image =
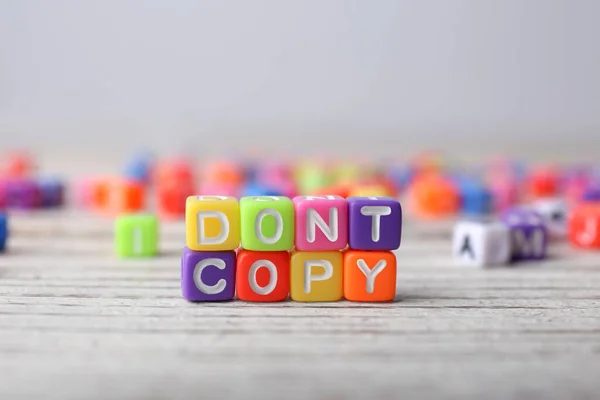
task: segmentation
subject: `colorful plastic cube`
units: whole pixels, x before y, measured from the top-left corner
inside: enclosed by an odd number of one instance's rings
[[[6,208],[25,209],[31,209],[39,207],[40,203],[40,194],[38,185],[35,181],[28,179],[19,179],[15,178],[0,182],[0,191],[4,193],[0,195],[3,199],[3,203]]]
[[[560,239],[565,238],[567,234],[567,228],[568,208],[566,202],[559,198],[543,198],[545,199],[540,199],[533,203],[532,207],[542,218],[551,238]]]
[[[453,237],[452,252],[454,259],[462,264],[478,266],[482,267],[486,266],[507,265],[511,259],[511,243],[510,230],[505,224],[498,222],[461,221],[454,227]]]
[[[225,196],[190,196],[186,202],[186,244],[189,249],[195,251],[221,251],[234,250],[238,248],[240,241],[240,206],[236,198]]]
[[[93,188],[93,202],[96,209],[104,213],[111,215],[116,215],[137,212],[141,210],[145,207],[145,188],[141,183],[121,178],[103,178],[96,181]]]
[[[39,200],[41,207],[46,208],[52,208],[61,207],[64,202],[64,197],[65,187],[62,181],[57,178],[45,177],[38,180]]]
[[[154,161],[154,157],[150,153],[142,152],[143,153],[135,154],[126,164],[123,173],[125,178],[145,184],[151,180],[152,170]]]
[[[194,194],[194,186],[189,182],[175,182],[164,182],[156,185],[156,204],[157,210],[161,218],[168,219],[177,219],[185,217],[186,202],[188,198]]]
[[[352,250],[394,250],[400,247],[402,225],[402,212],[400,204],[397,200],[389,197],[351,197],[347,199],[349,219],[349,245]]]
[[[31,155],[24,151],[14,150],[0,155],[0,177],[13,178],[23,178],[29,176],[35,169],[35,163]]]
[[[342,253],[337,251],[331,251],[327,252],[294,252],[291,257],[291,281],[290,294],[292,300],[300,302],[331,302],[338,301],[342,298],[343,290],[343,265]]]
[[[517,209],[506,211],[502,216],[502,221],[509,227],[511,238],[511,257],[512,261],[529,260],[539,260],[546,257],[548,240],[548,233],[541,216],[534,211],[526,209]]]
[[[466,180],[458,183],[458,187],[460,192],[461,204],[461,210],[464,214],[473,215],[484,215],[492,213],[494,210],[494,201],[492,192],[480,182]]]
[[[600,249],[600,203],[583,203],[574,208],[568,220],[568,237],[570,242],[575,246],[581,248],[596,249]]]
[[[290,255],[288,251],[276,252],[258,252],[246,250],[240,250],[237,256],[237,269],[236,273],[237,289],[236,287],[238,299],[251,302],[276,302],[286,300],[290,290]]]
[[[350,250],[344,253],[343,264],[343,294],[346,299],[351,301],[368,302],[379,302],[392,301],[396,294],[396,256],[390,251],[360,251]]]
[[[115,247],[117,256],[124,258],[135,257],[151,257],[157,255],[158,251],[159,226],[157,218],[152,215],[125,215],[118,217],[115,221]]]
[[[233,251],[213,252],[201,251],[192,251],[186,247],[183,252],[181,263],[181,284],[183,297],[187,300],[192,301],[204,301],[202,302],[232,300],[235,294],[236,280],[236,253]]]
[[[493,201],[493,210],[497,212],[503,212],[515,206],[519,202],[520,194],[519,186],[516,180],[509,177],[498,177],[489,180],[488,187],[491,192]]]
[[[297,250],[304,251],[321,251],[342,250],[347,246],[348,238],[348,207],[345,199],[338,196],[327,195],[325,196],[300,196],[293,199],[295,211],[295,245]]]
[[[560,187],[560,177],[557,171],[549,167],[544,167],[532,171],[526,183],[528,197],[536,199],[547,197],[554,197],[558,195],[558,191]]]
[[[426,175],[414,178],[414,181],[411,187],[411,199],[414,213],[422,218],[431,219],[446,218],[455,214],[460,210],[460,197],[457,189],[453,182],[441,176],[435,175]]]
[[[294,245],[294,206],[292,202],[289,198],[277,196],[257,196],[253,197],[243,197],[240,202],[241,224],[241,244],[244,249],[258,251],[284,251],[291,250]]]
[[[0,252],[4,252],[6,248],[6,244],[8,237],[8,225],[7,218],[6,214],[2,213],[0,213]]]
[[[161,160],[155,164],[153,171],[153,177],[154,183],[158,185],[167,183],[168,184],[176,182],[178,184],[182,183],[193,184],[196,180],[192,162],[184,158],[175,158],[169,159]]]

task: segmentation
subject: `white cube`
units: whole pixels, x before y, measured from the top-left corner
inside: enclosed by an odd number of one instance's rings
[[[483,267],[488,266],[505,265],[509,263],[511,255],[511,244],[509,228],[504,224],[500,222],[490,222],[464,221],[456,224],[454,230],[452,251],[454,259],[463,264]]]
[[[567,222],[568,208],[565,202],[560,199],[548,198],[538,200],[532,204],[531,208],[541,216],[546,227],[551,237],[555,239],[561,239],[567,237]]]

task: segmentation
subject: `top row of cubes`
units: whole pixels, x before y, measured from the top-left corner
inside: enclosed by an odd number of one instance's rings
[[[217,251],[236,250],[241,245],[243,249],[258,251],[286,251],[295,248],[300,251],[324,251],[343,250],[348,246],[356,250],[395,250],[400,246],[402,219],[402,212],[400,204],[397,200],[389,197],[350,197],[346,199],[339,196],[298,196],[292,200],[286,197],[274,196],[242,197],[239,203],[235,197],[221,196],[192,196],[186,200],[186,246],[193,251]]]

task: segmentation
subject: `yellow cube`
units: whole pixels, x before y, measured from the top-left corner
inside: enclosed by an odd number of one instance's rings
[[[331,302],[341,300],[343,282],[342,277],[343,265],[342,254],[338,251],[324,251],[320,252],[293,252],[291,259],[291,279],[290,294],[292,300],[300,302]]]
[[[240,242],[240,213],[239,204],[236,198],[227,196],[189,196],[186,201],[186,215],[185,219],[186,229],[186,244],[189,249],[195,251],[228,251],[237,249]]]

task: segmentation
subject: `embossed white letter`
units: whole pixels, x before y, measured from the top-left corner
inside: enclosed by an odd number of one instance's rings
[[[306,260],[304,263],[304,292],[308,294],[311,290],[311,281],[323,281],[328,279],[333,276],[333,266],[330,261],[324,260]],[[312,275],[311,270],[313,266],[323,267],[325,270],[322,274],[318,275]]]
[[[374,292],[375,284],[375,279],[380,272],[387,266],[387,262],[384,260],[379,260],[372,270],[371,270],[363,259],[357,259],[357,266],[366,277],[366,289],[367,293],[371,294]]]
[[[381,216],[391,215],[391,207],[387,206],[362,206],[361,209],[361,214],[365,216],[372,216],[372,225],[371,234],[373,242],[378,242],[380,239],[380,222]]]
[[[227,217],[223,212],[215,210],[203,210],[197,212],[198,245],[215,245],[223,243],[227,238],[229,234],[229,221]],[[206,237],[205,233],[205,229],[204,222],[206,218],[214,218],[218,219],[221,225],[221,230],[218,236],[212,237]]]
[[[282,215],[276,210],[272,208],[265,208],[258,213],[255,220],[254,230],[255,234],[259,241],[265,244],[275,244],[281,237],[283,233],[283,222]],[[268,215],[272,216],[275,220],[276,227],[275,232],[273,236],[268,238],[263,235],[262,230],[262,220]]]
[[[316,226],[319,226],[320,229],[330,242],[334,242],[338,240],[338,211],[336,207],[331,207],[329,210],[329,224],[327,224],[314,208],[307,208],[306,219],[307,231],[306,238],[309,243],[313,243],[316,239]]]
[[[278,276],[276,267],[271,261],[267,260],[256,260],[251,266],[249,270],[248,277],[249,284],[252,290],[257,294],[264,295],[268,295],[276,288]],[[270,274],[270,278],[269,282],[266,286],[262,287],[257,283],[257,279],[256,277],[258,269],[264,267],[268,269]]]
[[[226,279],[220,279],[216,284],[211,286],[207,285],[202,281],[201,276],[204,269],[209,266],[214,266],[222,271],[226,268],[226,264],[224,260],[216,258],[210,258],[199,261],[196,265],[194,269],[193,276],[194,282],[196,286],[201,292],[205,294],[212,295],[220,293],[224,290],[227,284]]]

